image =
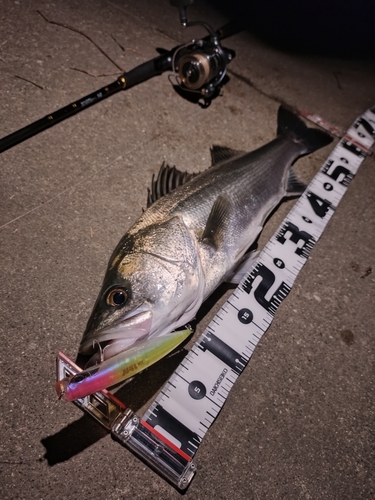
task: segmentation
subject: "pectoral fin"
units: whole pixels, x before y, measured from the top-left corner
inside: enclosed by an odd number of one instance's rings
[[[233,207],[230,198],[225,194],[220,194],[213,205],[202,236],[202,241],[213,246],[216,250],[222,245],[227,233],[228,226],[231,221],[231,215],[233,212]]]

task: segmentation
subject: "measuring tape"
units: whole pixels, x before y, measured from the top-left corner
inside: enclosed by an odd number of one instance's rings
[[[246,366],[259,341],[270,325],[278,307],[290,291],[297,276],[322,233],[362,162],[369,153],[375,138],[375,106],[358,118],[341,139],[326,161],[263,250],[251,270],[218,312],[157,396],[142,418],[136,415],[107,390],[73,402],[80,408],[89,413],[110,431],[115,439],[130,449],[175,486],[180,489],[185,489],[193,478],[196,468],[193,458],[207,432],[223,406],[233,385]],[[57,359],[57,374],[58,380],[81,371],[78,367],[60,352]],[[320,125],[324,127],[324,121],[318,117]],[[314,120],[314,115],[308,115],[308,119]]]

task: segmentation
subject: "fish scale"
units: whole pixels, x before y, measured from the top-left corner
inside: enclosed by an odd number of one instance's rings
[[[313,247],[320,237],[375,139],[375,106],[357,119],[337,145],[324,164],[260,254],[255,264],[212,320],[141,419],[131,412],[119,407],[117,417],[111,428],[113,436],[139,456],[178,488],[185,489],[197,471],[193,459],[205,435],[221,410],[231,389],[248,362],[255,348],[273,320],[276,310],[288,294],[299,272],[306,262]],[[75,403],[90,414],[89,399]],[[108,401],[114,404],[107,392]]]

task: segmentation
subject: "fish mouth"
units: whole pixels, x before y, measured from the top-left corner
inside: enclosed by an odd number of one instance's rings
[[[80,345],[79,354],[85,356],[91,356],[86,365],[86,368],[111,358],[116,355],[126,350],[135,343],[143,339],[149,335],[151,331],[152,321],[152,312],[148,309],[147,311],[137,312],[127,317],[115,326],[102,330],[91,335]]]

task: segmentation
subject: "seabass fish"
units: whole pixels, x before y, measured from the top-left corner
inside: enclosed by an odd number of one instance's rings
[[[93,356],[88,365],[102,362],[127,351],[155,337],[164,336],[193,319],[204,300],[225,280],[229,280],[246,257],[246,252],[257,237],[267,217],[284,197],[300,195],[305,186],[297,180],[292,165],[298,157],[312,152],[330,143],[332,138],[324,132],[309,128],[296,116],[285,108],[279,107],[277,137],[257,150],[247,153],[214,146],[212,150],[212,167],[199,174],[183,174],[174,168],[163,166],[149,193],[147,210],[122,238],[111,256],[101,289],[80,345],[80,354]]]

